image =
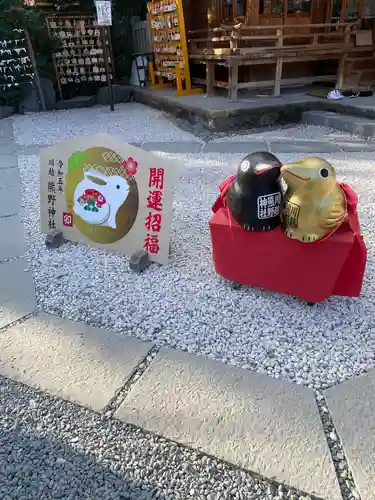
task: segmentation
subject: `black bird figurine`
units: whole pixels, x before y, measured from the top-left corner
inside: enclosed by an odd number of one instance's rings
[[[279,159],[269,152],[256,152],[248,155],[242,160],[239,166],[236,178],[232,183],[228,191],[227,201],[229,209],[234,219],[247,231],[266,231],[274,229],[281,224],[281,209],[283,193],[280,177],[280,169],[282,165]]]

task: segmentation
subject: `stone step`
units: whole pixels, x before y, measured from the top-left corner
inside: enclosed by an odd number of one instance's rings
[[[96,96],[78,96],[73,98],[65,100],[58,101],[56,104],[56,109],[72,109],[88,107],[94,106],[97,102],[96,100]]]
[[[367,119],[355,116],[345,115],[338,113],[327,111],[311,110],[303,113],[302,116],[302,121],[304,124],[311,125],[324,126],[347,132],[367,138],[375,139],[375,119]]]
[[[15,110],[15,108],[11,106],[4,105],[0,105],[0,119],[2,118],[6,118],[14,114]]]

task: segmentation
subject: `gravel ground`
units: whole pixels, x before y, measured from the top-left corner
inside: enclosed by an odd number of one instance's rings
[[[177,500],[282,500],[310,500],[309,496],[303,495],[231,467],[217,460],[197,453],[112,419],[108,420],[90,411],[0,377],[0,499],[5,500],[147,500],[154,499]]]
[[[163,114],[158,111],[136,103],[117,104],[115,111],[111,112],[108,107],[98,107],[81,109],[52,111],[47,113],[32,113],[14,118],[14,124],[16,143],[21,146],[28,146],[34,144],[52,144],[86,135],[92,135],[100,133],[106,133],[112,136],[117,136],[127,142],[160,141],[197,141],[193,135],[180,129],[169,121]]]
[[[39,231],[39,184],[38,157],[20,157],[20,168],[26,206],[23,215],[29,247],[27,258],[34,273],[39,305],[45,311],[133,335],[139,338],[200,354],[247,369],[251,369],[321,390],[375,367],[374,282],[374,257],[371,242],[375,229],[373,205],[373,154],[326,155],[334,164],[341,180],[348,182],[360,196],[359,211],[369,252],[363,292],[360,300],[334,297],[312,308],[293,298],[244,287],[238,289],[216,275],[212,265],[208,224],[211,206],[217,195],[219,183],[234,170],[242,155],[177,155],[161,154],[164,158],[175,159],[181,174],[175,197],[172,236],[173,253],[169,264],[163,267],[153,266],[141,275],[131,274],[125,257],[70,243],[53,253],[44,248],[44,237]],[[292,160],[294,155],[279,155],[282,161]],[[104,290],[105,301],[96,289]]]
[[[111,112],[107,107],[98,107],[83,109],[54,111],[46,113],[31,113],[21,116],[17,116],[14,120],[15,135],[17,144],[21,146],[29,146],[35,144],[51,144],[75,138],[79,135],[90,135],[100,133],[105,133],[118,136],[128,142],[140,143],[144,141],[156,142],[169,141],[200,141],[197,137],[187,131],[191,128],[183,122],[179,123],[185,125],[183,130],[177,126],[176,121],[172,121],[158,111],[137,103],[117,104],[115,112]],[[324,127],[304,125],[300,126],[286,126],[276,130],[271,128],[249,134],[243,133],[216,134],[216,141],[245,141],[257,139],[277,139],[290,138],[323,141],[363,141],[362,137]]]

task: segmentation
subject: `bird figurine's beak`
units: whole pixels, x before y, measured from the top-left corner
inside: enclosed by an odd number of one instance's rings
[[[276,168],[280,168],[281,166],[281,164],[272,165],[264,164],[258,164],[255,169],[256,176],[257,175],[259,175]]]
[[[308,176],[308,170],[302,162],[294,162],[292,163],[284,164],[281,169],[281,175],[286,182],[290,182],[294,183],[298,182],[305,182],[311,179]]]

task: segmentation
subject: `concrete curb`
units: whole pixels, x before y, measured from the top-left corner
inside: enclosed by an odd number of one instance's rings
[[[354,135],[359,135],[371,139],[375,139],[375,119],[370,120],[356,116],[342,115],[341,114],[329,111],[308,111],[303,113],[302,118],[304,123],[308,124],[328,127],[347,132]]]
[[[364,140],[351,141],[335,139],[335,141],[316,141],[300,139],[269,139],[255,138],[246,141],[216,140],[211,140],[207,142],[190,141],[178,142],[155,142],[131,144],[147,151],[174,154],[241,154],[245,155],[257,151],[269,151],[275,154],[285,153],[286,154],[308,154],[346,153],[375,152],[375,141],[371,142]],[[35,145],[26,146],[17,146],[15,150],[19,156],[30,155],[39,155],[40,149],[49,145]]]
[[[212,108],[202,107],[197,99],[192,96],[188,98],[178,98],[161,90],[155,91],[143,88],[134,88],[135,101],[157,109],[165,111],[177,118],[186,120],[193,125],[200,124],[208,131],[227,132],[236,130],[257,128],[265,126],[300,123],[304,112],[313,111],[328,111],[361,117],[365,119],[375,119],[375,106],[355,105],[355,100],[345,99],[341,101],[332,101],[310,96],[303,94],[291,96],[286,95],[279,98],[271,98],[267,101],[260,99],[249,102],[245,101],[229,102],[219,107],[215,101],[211,101]]]

